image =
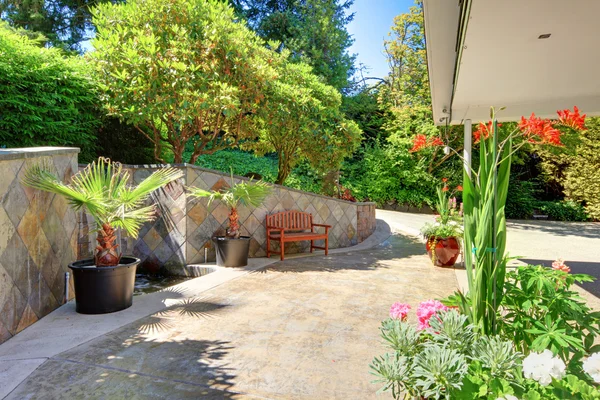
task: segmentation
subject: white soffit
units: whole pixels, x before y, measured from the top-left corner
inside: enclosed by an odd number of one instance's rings
[[[459,0],[424,0],[423,5],[426,42],[427,58],[434,119],[437,124],[444,124],[449,114],[451,103],[456,55],[456,46],[459,22]]]
[[[472,0],[469,18],[452,99],[450,124],[460,124],[465,119],[471,119],[475,122],[488,120],[490,106],[507,108],[497,114],[499,120],[517,120],[534,112],[540,117],[555,117],[558,109],[571,108],[576,104],[584,114],[600,115],[600,29],[597,18],[600,13],[600,1],[590,0]],[[441,50],[428,47],[428,56],[433,58],[434,62],[429,68],[434,80],[440,72],[434,70],[440,68],[454,71],[454,67],[434,63]],[[427,12],[437,20],[426,23],[426,29],[446,22],[426,7]],[[441,109],[435,110],[443,100],[437,99],[434,103],[434,115],[440,115]],[[442,3],[444,0],[426,0],[426,5]],[[537,39],[542,34],[552,34],[548,39]],[[437,88],[432,85],[432,96],[437,97]],[[434,82],[444,88],[447,83]],[[458,21],[453,31],[458,33]],[[428,37],[433,32],[427,31]],[[440,123],[438,116],[435,122]]]

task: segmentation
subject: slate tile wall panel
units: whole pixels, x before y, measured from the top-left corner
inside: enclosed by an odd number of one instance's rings
[[[79,227],[76,214],[68,206],[65,200],[59,196],[25,187],[20,183],[27,166],[37,163],[46,163],[58,177],[67,182],[78,169],[76,149],[69,153],[34,157],[20,158],[9,160],[0,160],[0,344],[64,303],[65,283],[65,272],[68,272],[68,264],[76,259]],[[71,299],[74,294],[72,278],[69,283]]]

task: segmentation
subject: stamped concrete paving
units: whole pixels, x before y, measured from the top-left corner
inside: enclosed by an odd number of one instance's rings
[[[48,359],[9,395],[8,399],[75,399],[84,398],[107,399],[132,399],[161,398],[177,399],[216,398],[321,399],[374,399],[377,386],[370,384],[368,365],[374,355],[383,351],[378,334],[378,325],[386,316],[391,303],[399,300],[415,306],[422,300],[449,295],[457,286],[453,270],[434,268],[423,252],[422,242],[397,234],[375,249],[333,255],[294,259],[272,265],[205,292],[202,297],[188,298],[162,311]]]

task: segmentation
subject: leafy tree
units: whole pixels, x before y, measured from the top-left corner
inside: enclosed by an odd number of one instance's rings
[[[352,96],[343,96],[342,101],[342,109],[346,117],[351,120],[355,121],[363,132],[365,140],[363,143],[372,143],[385,139],[385,133],[383,130],[383,126],[386,121],[385,115],[385,111],[378,100],[379,93],[377,88],[373,87],[367,87]]]
[[[276,41],[280,43],[277,47],[278,52],[285,49],[291,50],[293,59],[304,61],[313,67],[315,73],[325,78],[326,82],[339,90],[349,87],[349,79],[354,72],[354,62],[355,56],[348,53],[348,49],[353,42],[345,27],[352,21],[354,14],[347,13],[354,0],[230,0],[230,2],[255,31],[266,41]]]
[[[270,83],[266,92],[266,105],[260,110],[261,124],[259,142],[251,146],[261,154],[274,150],[278,156],[278,175],[275,183],[281,184],[285,181],[295,164],[299,161],[305,159],[316,169],[323,172],[332,169],[337,169],[345,157],[353,152],[359,142],[361,132],[355,122],[344,119],[340,110],[341,96],[335,88],[325,84],[313,74],[310,66],[303,63],[288,63],[284,54],[279,61],[279,78]]]
[[[20,147],[46,145],[65,146],[79,146],[85,150],[84,159],[93,148],[95,137],[94,132],[99,123],[99,118],[96,107],[98,100],[96,85],[92,77],[92,69],[79,57],[67,57],[57,49],[47,48],[40,48],[37,42],[30,39],[20,30],[9,28],[6,24],[0,23],[0,145],[8,147]]]
[[[17,0],[2,0],[0,4],[0,16],[14,27],[24,28],[31,32],[41,33],[45,38],[46,44],[71,50],[82,51],[81,43],[89,39],[94,30],[91,20],[90,7],[101,1],[108,1],[115,2],[119,0],[29,0],[25,1]]]
[[[590,118],[585,121],[588,130],[581,135],[581,144],[577,147],[575,156],[571,157],[570,163],[566,170],[564,181],[565,192],[568,197],[584,204],[587,212],[590,217],[596,219],[600,219],[600,171],[598,167],[600,164],[600,118]]]
[[[102,4],[95,10],[94,19],[98,32],[93,44],[96,50],[89,55],[97,64],[105,103],[110,114],[118,117],[133,125],[155,145],[155,158],[164,162],[163,154],[164,148],[173,153],[174,162],[195,162],[199,156],[237,145],[239,141],[253,136],[251,115],[257,111],[263,99],[265,81],[276,78],[270,66],[272,52],[264,47],[254,32],[234,20],[233,9],[224,3],[206,0],[134,0],[123,4]],[[193,149],[187,161],[183,159],[185,148],[191,143]]]

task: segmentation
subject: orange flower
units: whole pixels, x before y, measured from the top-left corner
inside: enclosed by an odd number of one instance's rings
[[[529,142],[537,144],[548,144],[558,146],[562,146],[561,139],[560,141],[561,132],[553,126],[552,121],[536,117],[533,112],[529,118],[522,117],[518,125],[519,128],[523,133]]]
[[[414,137],[413,142],[413,147],[408,151],[411,152],[416,152],[427,146],[427,137],[422,134],[418,134]]]
[[[559,123],[565,126],[571,127],[571,128],[579,130],[586,130],[585,125],[585,120],[586,114],[581,115],[577,106],[573,106],[573,112],[570,111],[570,109],[560,110],[556,111],[559,117]]]
[[[442,182],[446,183],[448,180],[448,178],[442,178]]]
[[[436,137],[432,139],[430,143],[431,146],[443,146],[444,144],[441,138]]]
[[[458,185],[456,188],[457,191],[461,191],[462,193],[463,189],[462,185]]]
[[[443,192],[446,192],[450,189],[446,186],[444,186],[442,189]]]

